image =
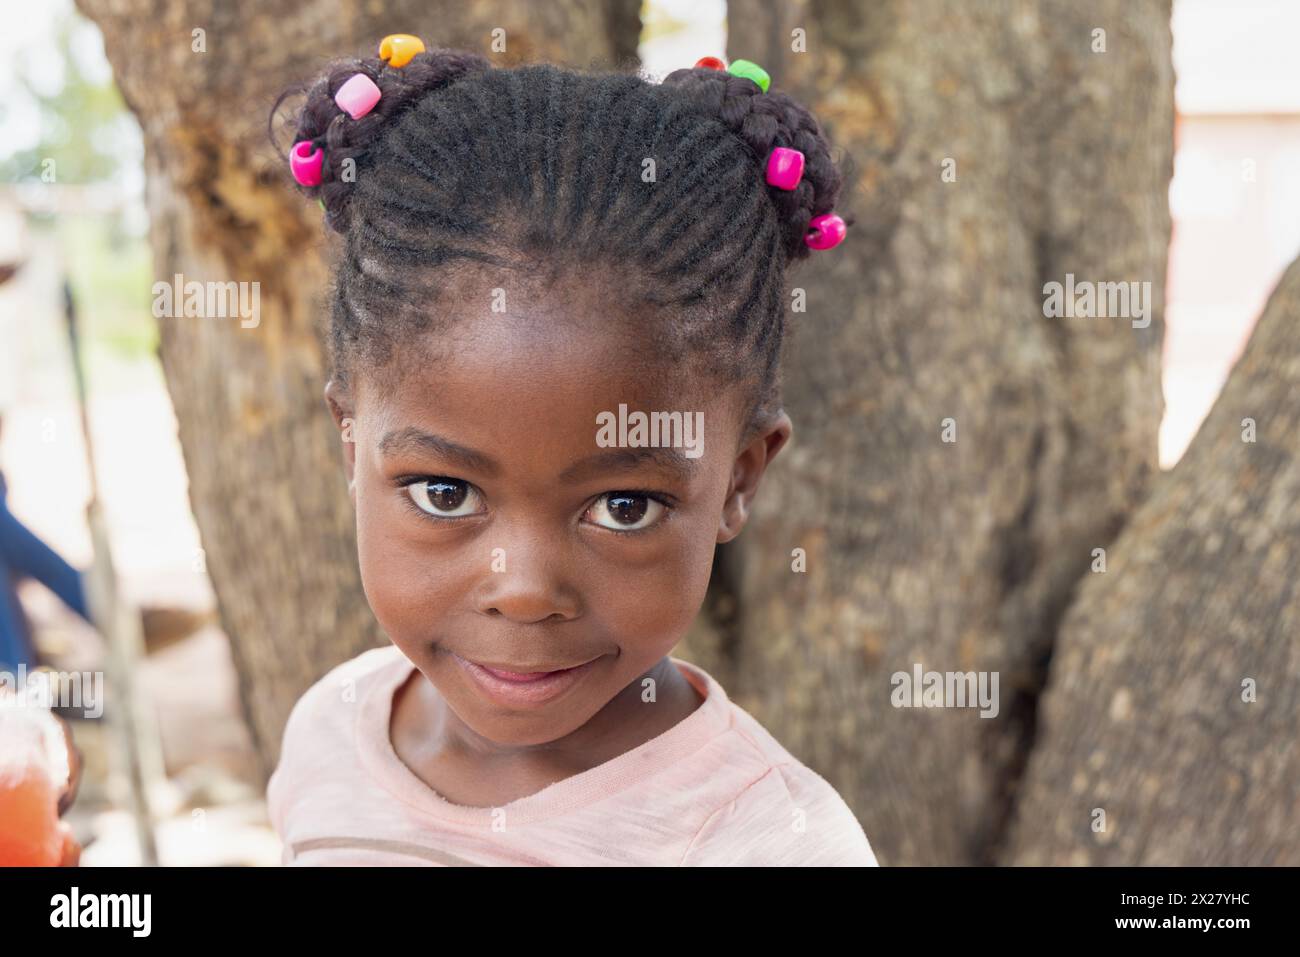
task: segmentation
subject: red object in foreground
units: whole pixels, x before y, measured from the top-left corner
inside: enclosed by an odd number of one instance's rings
[[[727,67],[724,61],[718,57],[710,56],[706,56],[699,59],[695,64],[695,68],[705,68],[723,71],[726,71]]]
[[[48,710],[33,706],[0,706],[0,866],[58,866],[64,855],[67,828],[59,821],[58,800],[67,783],[66,739],[58,722]]]
[[[57,812],[58,789],[43,768],[32,765],[16,769],[7,763],[0,775],[0,866],[33,866],[50,867],[59,865],[64,840]]]

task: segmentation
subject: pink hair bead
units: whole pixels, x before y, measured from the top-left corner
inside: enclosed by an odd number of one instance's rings
[[[805,163],[805,158],[801,151],[789,148],[777,147],[770,153],[767,165],[766,178],[767,183],[787,191],[796,189],[802,177]]]
[[[805,243],[814,250],[824,250],[832,248],[840,243],[846,237],[846,225],[843,219],[832,213],[822,215],[812,219],[809,224],[809,231],[805,237]]]
[[[323,151],[315,146],[307,139],[294,145],[290,152],[290,166],[293,177],[301,186],[312,187],[320,185],[322,181]]]
[[[381,97],[381,90],[366,74],[358,73],[345,82],[336,93],[334,99],[339,108],[350,115],[353,120],[362,118],[370,112]]]

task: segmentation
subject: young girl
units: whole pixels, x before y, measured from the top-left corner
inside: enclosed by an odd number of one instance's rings
[[[841,240],[845,222],[832,212],[842,182],[817,121],[752,63],[706,59],[655,84],[633,74],[573,72],[548,65],[496,69],[475,53],[426,49],[414,36],[385,38],[378,58],[340,62],[308,89],[290,156],[292,174],[344,240],[334,278],[328,404],[341,433],[365,595],[394,646],[368,651],[328,672],[294,706],[267,797],[286,863],[310,865],[875,865],[872,849],[853,813],[829,783],[799,762],[701,668],[671,655],[703,603],[716,546],[742,531],[764,470],[792,434],[778,392],[786,266]]]

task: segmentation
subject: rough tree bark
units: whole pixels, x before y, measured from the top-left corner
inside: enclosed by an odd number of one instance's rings
[[[1300,260],[1285,273],[1215,405],[1178,465],[1160,479],[1108,553],[1105,571],[1087,577],[1064,622],[1006,861],[1019,864],[1232,865],[1300,865],[1300,550],[1300,297]]]
[[[143,127],[156,278],[260,283],[261,322],[244,329],[238,319],[161,319],[161,357],[176,413],[206,560],[239,672],[243,705],[266,775],[275,764],[287,714],[301,692],[331,666],[382,641],[366,604],[356,566],[353,517],[347,503],[335,431],[323,407],[324,360],[316,331],[326,279],[324,234],[312,209],[287,187],[283,163],[266,141],[266,119],[275,96],[337,54],[368,53],[390,32],[413,32],[436,44],[477,50],[501,62],[621,60],[635,54],[640,0],[564,0],[537,5],[517,0],[375,0],[362,4],[305,4],[294,0],[77,0],[80,9],[100,26],[121,92]],[[506,30],[507,51],[490,54],[491,30]],[[195,30],[201,30],[206,52],[195,52]]]
[[[1295,863],[1297,822],[1295,516],[1297,345],[1287,323],[1300,307],[1300,281],[1293,267],[1188,457],[1135,514],[1155,475],[1173,113],[1168,0],[1070,2],[730,2],[729,56],[755,59],[817,111],[852,160],[853,240],[803,273],[809,311],[797,315],[785,383],[796,439],[768,475],[751,528],[720,552],[710,620],[689,641],[691,652],[800,757],[831,779],[859,813],[882,862]],[[163,320],[162,348],[210,569],[238,663],[249,720],[268,769],[276,760],[282,723],[299,692],[331,665],[379,641],[360,588],[334,433],[319,404],[323,364],[315,331],[324,279],[323,236],[309,208],[290,193],[261,131],[271,96],[336,52],[362,50],[397,28],[481,51],[493,26],[507,29],[511,61],[628,58],[637,0],[436,3],[396,0],[335,8],[271,1],[77,0],[102,29],[121,89],[144,126],[158,276],[261,282],[262,324],[250,331],[229,320]],[[997,672],[1001,713],[893,708],[890,676],[920,663],[926,670]],[[1125,318],[1046,318],[1042,286],[1069,274],[1083,282],[1150,282],[1149,325]],[[1107,573],[1089,574],[1094,548],[1109,549]],[[1258,442],[1241,442],[1241,418],[1257,421]],[[792,28],[806,30],[807,54],[790,51]],[[192,30],[206,30],[207,53],[192,53]],[[1258,701],[1241,700],[1244,679],[1258,681]],[[792,550],[806,551],[807,572],[792,572]],[[1107,831],[1091,830],[1096,807],[1107,811]]]
[[[1034,731],[1036,707],[1060,619],[1095,547],[1108,546],[1157,471],[1163,290],[1170,225],[1166,196],[1172,169],[1173,85],[1169,1],[844,3],[788,4],[776,10],[758,0],[732,0],[728,54],[761,60],[778,84],[809,101],[854,162],[854,194],[843,203],[859,217],[847,244],[815,262],[797,285],[807,290],[807,313],[796,314],[785,391],[796,435],[765,481],[752,525],[718,560],[728,590],[715,642],[700,639],[701,654],[734,696],[846,795],[884,864],[958,864],[996,860]],[[894,708],[890,676],[916,664],[927,670],[998,672],[1001,707],[997,718],[981,719],[975,710]],[[1043,286],[1069,273],[1079,280],[1150,282],[1150,324],[1138,329],[1126,318],[1045,318]],[[793,27],[806,31],[806,53],[791,52]],[[806,552],[807,572],[792,572],[793,549]],[[945,419],[956,428],[956,441],[944,442]]]

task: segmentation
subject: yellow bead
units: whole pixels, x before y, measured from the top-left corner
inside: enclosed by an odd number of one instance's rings
[[[415,55],[425,51],[425,47],[423,43],[418,37],[407,34],[393,34],[385,37],[381,42],[379,50],[379,57],[388,62],[389,67],[400,68],[408,64]]]

